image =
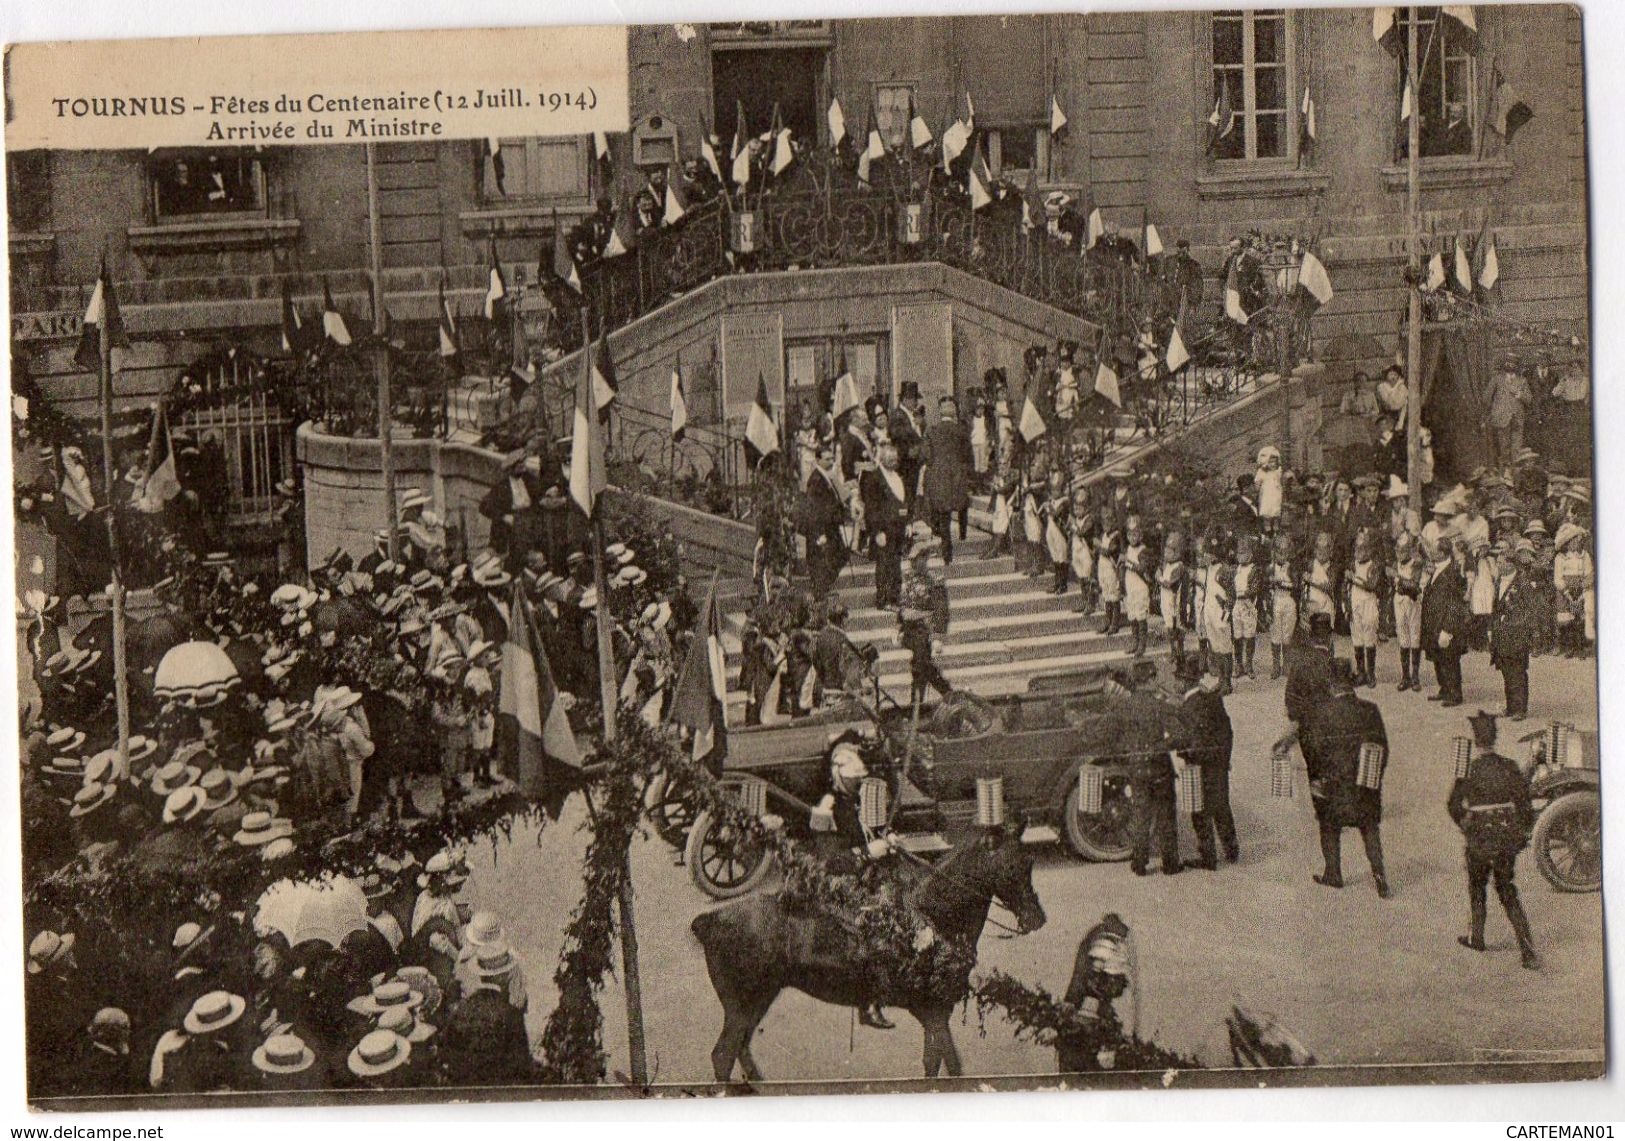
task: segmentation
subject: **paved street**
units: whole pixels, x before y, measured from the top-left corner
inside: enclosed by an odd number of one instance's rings
[[[1331,891],[1309,880],[1320,865],[1312,809],[1301,781],[1294,801],[1269,798],[1269,745],[1283,729],[1281,682],[1247,681],[1228,703],[1237,731],[1233,793],[1243,852],[1239,866],[1138,880],[1126,866],[1074,862],[1057,844],[1036,846],[1035,882],[1050,919],[1044,930],[1015,940],[984,936],[980,961],[1057,992],[1065,987],[1080,935],[1106,911],[1118,911],[1135,930],[1141,974],[1141,1027],[1168,1046],[1227,1064],[1222,1019],[1235,999],[1274,1012],[1327,1062],[1355,1065],[1511,1059],[1550,1061],[1601,1057],[1604,1027],[1601,895],[1560,895],[1544,884],[1527,852],[1519,861],[1519,881],[1546,966],[1537,974],[1521,970],[1509,927],[1490,893],[1489,953],[1480,957],[1456,946],[1467,912],[1460,839],[1443,809],[1452,774],[1451,737],[1466,734],[1465,713],[1500,706],[1499,677],[1481,654],[1467,660],[1467,705],[1454,711],[1393,688],[1396,664],[1392,645],[1384,647],[1377,698],[1387,720],[1393,756],[1385,791],[1384,839],[1395,899],[1376,898],[1356,832],[1344,834],[1345,890]],[[658,1081],[709,1081],[709,1054],[721,1017],[688,921],[708,904],[657,838],[637,841],[634,862],[651,1067]],[[554,1004],[551,980],[563,927],[579,895],[582,814],[578,805],[537,842],[532,833],[474,853],[473,901],[502,912],[529,971],[533,1038]],[[752,1050],[768,1078],[808,1081],[918,1077],[921,1032],[904,1014],[890,1033],[852,1027],[851,1013],[788,992],[765,1019]],[[1526,732],[1552,716],[1594,728],[1594,663],[1542,658],[1533,665],[1533,721],[1509,729]],[[1013,1040],[1009,1025],[991,1017],[983,1037],[974,1011],[954,1026],[968,1075],[1052,1074],[1052,1052]],[[615,1068],[626,1067],[625,1026],[618,978],[604,992],[606,1042]]]

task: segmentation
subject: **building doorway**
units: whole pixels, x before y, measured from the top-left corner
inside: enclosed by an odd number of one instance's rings
[[[733,140],[738,107],[743,107],[747,130],[754,136],[766,132],[771,125],[774,107],[777,103],[782,123],[792,131],[793,137],[810,143],[819,140],[820,113],[818,96],[825,58],[824,48],[744,48],[712,52],[714,129],[725,148]]]

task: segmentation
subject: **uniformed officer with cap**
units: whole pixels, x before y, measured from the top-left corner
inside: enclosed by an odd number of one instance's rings
[[[1541,960],[1535,951],[1530,926],[1513,879],[1517,854],[1528,844],[1533,817],[1529,779],[1513,761],[1495,752],[1497,728],[1495,715],[1481,711],[1469,720],[1478,754],[1471,760],[1466,775],[1455,781],[1447,803],[1448,811],[1465,836],[1471,933],[1457,938],[1461,945],[1475,951],[1485,951],[1484,935],[1487,911],[1487,887],[1491,878],[1517,940],[1525,969],[1539,968]]]

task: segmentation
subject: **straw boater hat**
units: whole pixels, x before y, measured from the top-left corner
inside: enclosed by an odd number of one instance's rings
[[[262,861],[269,863],[284,858],[293,854],[295,850],[295,844],[291,838],[284,836],[271,841],[261,849]]]
[[[347,1064],[352,1073],[361,1077],[380,1076],[400,1067],[409,1060],[413,1043],[390,1030],[380,1029],[367,1034],[349,1054]]]
[[[193,784],[198,778],[202,770],[197,766],[188,764],[183,760],[172,760],[155,770],[151,779],[151,790],[155,795],[167,797],[176,791]]]
[[[415,1010],[400,1006],[387,1009],[378,1015],[376,1026],[380,1030],[390,1031],[404,1038],[410,1043],[421,1043],[434,1035],[437,1030],[434,1026],[417,1018]]]
[[[314,591],[297,583],[286,583],[277,587],[272,593],[269,600],[272,605],[286,612],[301,611],[307,609],[317,601],[317,596]]]
[[[414,487],[404,492],[400,505],[400,510],[406,511],[418,508],[432,506],[433,498],[421,488]]]
[[[576,605],[581,609],[590,611],[596,609],[598,600],[596,587],[588,587],[582,593]]]
[[[1554,546],[1559,550],[1573,540],[1586,538],[1590,533],[1583,527],[1570,521],[1560,525],[1557,530],[1554,542]]]
[[[84,758],[73,756],[59,756],[51,759],[42,770],[45,774],[53,776],[71,777],[82,780],[86,769],[86,762]]]
[[[647,580],[647,572],[637,566],[625,566],[616,574],[615,581],[616,585],[625,586],[638,586]]]
[[[472,969],[483,979],[496,978],[510,973],[519,964],[505,942],[479,948],[472,957]]]
[[[166,798],[162,813],[162,822],[167,825],[187,822],[198,816],[204,809],[207,796],[202,789],[195,785],[189,785],[173,792]]]
[[[415,1009],[423,1002],[423,996],[414,990],[407,982],[396,979],[386,981],[380,976],[373,984],[369,992],[350,1001],[347,1006],[351,1011],[371,1016],[377,1016],[392,1008]]]
[[[82,731],[70,726],[64,726],[53,731],[46,737],[46,744],[54,752],[58,754],[76,754],[83,744],[87,735]]]
[[[293,1074],[308,1070],[315,1060],[314,1051],[297,1035],[292,1032],[272,1035],[259,1047],[254,1050],[251,1056],[252,1064],[262,1072],[270,1074]]]
[[[664,629],[672,617],[671,607],[669,602],[662,600],[656,603],[651,603],[641,612],[640,620],[653,629],[657,631]]]
[[[465,945],[471,948],[480,948],[505,945],[504,929],[500,918],[496,913],[488,911],[476,911],[471,917],[463,932]]]
[[[418,876],[418,887],[427,888],[431,881],[437,879],[448,885],[458,885],[470,878],[461,854],[448,850],[439,851],[424,864],[424,872]]]
[[[1390,473],[1386,497],[1390,499],[1403,499],[1408,497],[1409,491],[1407,484],[1396,474]]]
[[[129,737],[127,741],[128,759],[132,767],[137,764],[145,761],[157,753],[158,747],[157,741],[144,735],[138,734]]]
[[[38,974],[71,953],[75,943],[75,936],[71,933],[59,933],[49,930],[43,930],[36,935],[29,945],[27,971],[31,974]]]
[[[624,567],[632,564],[636,556],[636,552],[632,549],[623,547],[617,554],[613,556],[615,562]]]
[[[250,847],[266,845],[278,839],[289,837],[294,829],[292,821],[282,818],[274,817],[270,812],[258,811],[246,814],[240,823],[240,829],[232,838],[234,842],[240,845]]]
[[[222,768],[217,767],[202,775],[196,787],[204,793],[205,799],[203,807],[207,812],[225,807],[237,799],[238,787],[231,775]]]
[[[1543,521],[1538,518],[1534,518],[1523,528],[1523,535],[1530,537],[1547,537],[1549,533]]]
[[[196,1000],[183,1020],[183,1027],[189,1033],[195,1035],[205,1035],[225,1029],[240,1019],[246,1008],[246,1000],[242,997],[223,990],[218,990],[204,994]]]
[[[75,795],[69,813],[70,818],[77,819],[83,818],[106,804],[117,793],[117,785],[92,781],[87,781]]]

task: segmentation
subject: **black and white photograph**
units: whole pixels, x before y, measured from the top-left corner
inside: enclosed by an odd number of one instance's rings
[[[450,33],[414,33],[415,72],[384,71],[396,34],[9,44],[5,63],[12,523],[15,563],[21,941],[28,1107],[56,1111],[797,1094],[1245,1087],[1264,1113],[1274,1087],[1594,1081],[1607,1073],[1585,48],[1579,7],[1520,4],[777,19],[551,29],[561,64],[517,69]]]

